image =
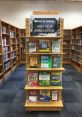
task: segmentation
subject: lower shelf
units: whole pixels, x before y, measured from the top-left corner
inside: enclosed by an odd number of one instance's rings
[[[31,102],[27,100],[25,104],[26,111],[61,111],[63,107],[63,103],[62,100],[57,101],[43,102]]]

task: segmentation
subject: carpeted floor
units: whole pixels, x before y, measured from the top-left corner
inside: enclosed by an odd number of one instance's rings
[[[63,86],[64,88],[63,93],[63,97],[64,107],[62,111],[60,112],[26,112],[24,107],[25,99],[25,92],[24,88],[25,84],[25,65],[21,65],[20,67],[16,68],[16,70],[11,74],[9,78],[0,88],[0,117],[82,117],[82,75],[77,72],[72,66],[68,65],[64,65],[64,69],[65,67],[66,69],[63,73]]]

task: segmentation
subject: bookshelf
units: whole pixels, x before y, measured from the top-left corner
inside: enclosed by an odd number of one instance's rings
[[[26,54],[25,53],[26,49],[25,45],[26,39],[26,34],[25,29],[20,29],[20,33],[21,45],[21,61],[22,63],[26,63]]]
[[[11,73],[18,64],[20,64],[21,58],[20,43],[20,29],[10,24],[5,22],[5,21],[0,20],[0,78],[2,81],[5,80],[6,76]],[[19,50],[19,57],[17,54],[17,50]],[[17,38],[19,39],[18,44],[17,42]],[[18,33],[19,31],[19,35]],[[17,46],[18,45],[20,46]]]
[[[57,35],[55,36],[51,33],[50,35],[46,34],[48,35],[36,36],[34,33],[32,36],[31,29],[31,24],[34,25],[31,19],[32,18],[26,18],[26,84],[25,88],[26,92],[26,100],[25,105],[26,111],[61,111],[63,107],[62,96],[62,89],[63,91],[62,82],[62,71],[65,69],[62,67],[63,53],[63,19],[60,18],[59,23],[59,28],[60,32],[58,36]],[[42,20],[41,22],[43,22],[43,19],[42,14],[45,14],[45,11],[43,13],[41,10],[39,14],[38,14],[35,12],[32,13],[36,14],[37,19],[40,14],[41,19],[38,19],[38,21],[41,20]],[[50,11],[46,11],[47,15],[53,14],[54,18],[56,17],[56,13],[55,15],[54,12]],[[54,50],[54,43],[59,43],[56,49],[58,50]],[[49,19],[48,19],[44,18],[46,19],[45,22],[49,21],[48,20],[52,22],[50,17]],[[59,60],[58,61],[56,61],[57,66],[55,66],[54,61],[54,60]],[[39,24],[45,26],[46,28],[46,24]],[[59,79],[52,80],[54,79],[54,77]],[[46,60],[48,62],[43,62]],[[34,17],[34,16],[35,15],[31,16]],[[33,82],[31,81],[32,79],[33,81]],[[43,16],[46,17],[45,15]],[[34,19],[36,19],[35,17]],[[52,25],[51,27],[53,27]],[[53,18],[52,19],[53,21]],[[49,27],[49,24],[48,25]],[[55,35],[55,32],[54,33]],[[45,49],[42,49],[43,48]],[[54,58],[55,56],[55,59]],[[58,84],[55,84],[56,83]],[[43,97],[40,97],[41,96]]]
[[[17,60],[18,66],[21,62],[21,44],[20,33],[20,29],[18,28],[16,28],[16,45],[17,49],[16,47],[17,51]]]
[[[67,29],[64,29],[63,42],[64,46],[63,44],[63,50],[65,54],[64,53],[63,60],[63,64],[70,64],[70,59],[71,45],[71,30]]]
[[[71,47],[71,63],[81,74],[82,72],[82,26],[79,26],[79,27],[72,29],[72,34]]]

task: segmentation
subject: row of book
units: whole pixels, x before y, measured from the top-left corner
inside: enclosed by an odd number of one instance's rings
[[[50,52],[50,41],[48,40],[40,40],[39,43],[39,50],[38,51],[41,52]],[[60,39],[52,41],[52,51],[53,53],[58,52],[60,52]],[[37,51],[37,47],[37,46],[36,42],[29,42],[29,53],[32,53]]]
[[[51,75],[50,72],[38,72],[40,73],[29,72],[28,75],[28,86],[61,86],[62,85],[61,78],[62,80],[60,73],[61,72],[55,72],[55,73]]]
[[[48,102],[52,100],[53,101],[57,101],[58,99],[58,91],[54,90],[50,92],[49,90],[41,90],[38,92],[35,90],[31,90],[30,89],[28,98],[30,102],[35,102],[39,101],[44,102]]]
[[[51,57],[52,56],[42,55],[40,58],[40,62],[39,60],[40,66],[38,67],[45,68],[60,68],[61,66],[61,59],[60,55],[56,55]],[[38,58],[35,56],[36,57],[32,56],[30,58],[30,67],[33,68],[37,68],[38,66]]]
[[[5,62],[7,61],[9,57],[8,58],[8,54],[4,54],[3,59],[4,63]]]
[[[7,48],[9,47],[3,47],[3,53],[7,53],[9,49]]]
[[[4,26],[2,26],[2,32],[3,34],[7,33],[7,28]]]
[[[8,63],[4,63],[4,70],[6,70],[11,66],[11,62],[6,62]]]
[[[12,52],[11,54],[11,58],[14,58],[16,56],[16,52]]]
[[[15,38],[15,32],[11,31],[10,32],[10,38]]]

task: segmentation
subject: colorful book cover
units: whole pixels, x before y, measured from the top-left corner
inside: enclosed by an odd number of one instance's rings
[[[54,86],[62,86],[62,84],[61,80],[51,80],[51,85]]]
[[[37,102],[37,91],[35,90],[30,90],[29,93],[29,101],[33,102]]]
[[[52,52],[55,53],[55,52],[58,53],[60,52],[60,40],[56,40],[52,41]]]
[[[28,74],[28,86],[38,86],[38,73],[30,72]]]
[[[39,77],[39,86],[50,86],[50,73],[48,72],[40,72]]]
[[[39,100],[43,102],[49,102],[50,100],[50,91],[48,90],[41,90],[40,93]]]
[[[39,52],[49,52],[49,40],[40,40],[39,43]]]
[[[52,91],[52,99],[53,101],[57,101],[58,99],[58,91]]]
[[[29,53],[37,52],[36,51],[36,43],[34,42],[29,42]]]
[[[60,68],[61,63],[60,56],[61,55],[57,55],[57,56],[52,57],[52,67],[55,68]]]
[[[51,57],[49,56],[41,56],[41,68],[51,68]]]
[[[38,64],[37,61],[37,57],[31,56],[30,59],[30,67],[33,68],[37,68]]]

